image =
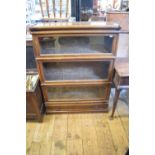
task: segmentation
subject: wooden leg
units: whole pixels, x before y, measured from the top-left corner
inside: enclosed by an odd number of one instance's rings
[[[113,107],[111,117],[112,119],[114,115],[114,114],[117,104],[117,103],[121,89],[115,89],[115,93]]]

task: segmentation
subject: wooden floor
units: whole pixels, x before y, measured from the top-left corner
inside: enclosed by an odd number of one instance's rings
[[[26,149],[27,155],[124,155],[128,147],[128,137],[129,139],[128,132],[129,128],[128,121],[128,107],[123,101],[119,100],[118,107],[113,120],[110,120],[109,117],[111,113],[111,110],[107,113],[74,114],[65,114],[49,115],[45,115],[44,118],[43,123],[27,122],[26,125],[26,133],[27,137],[26,144],[27,142]],[[112,99],[110,100],[110,107],[112,103]]]

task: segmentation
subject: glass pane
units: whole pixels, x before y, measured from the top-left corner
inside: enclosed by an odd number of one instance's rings
[[[87,87],[54,87],[48,88],[48,99],[50,100],[54,99],[52,100],[70,99],[87,99],[85,100],[100,98],[104,98],[105,96],[105,86],[96,86],[90,87],[91,86]]]
[[[112,48],[113,36],[82,36],[74,37],[70,36],[72,37],[45,37],[39,38],[41,53],[42,54],[78,54],[99,53],[112,53]]]
[[[26,69],[33,69],[37,68],[36,65],[34,54],[33,47],[31,46],[26,46]]]
[[[111,61],[106,61],[102,62],[47,62],[43,63],[43,68],[44,72],[45,80],[82,80],[90,80],[103,79],[107,79],[108,77],[108,73],[110,62]]]

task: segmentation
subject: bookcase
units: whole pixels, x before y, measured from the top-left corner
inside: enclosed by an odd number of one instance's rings
[[[120,27],[117,23],[107,22],[65,22],[60,23],[43,23],[31,26],[30,29],[32,35],[33,41],[33,45],[37,67],[41,83],[47,113],[90,112],[108,112],[108,103],[110,92],[110,88],[112,80],[114,63],[116,55],[118,38],[119,31]]]

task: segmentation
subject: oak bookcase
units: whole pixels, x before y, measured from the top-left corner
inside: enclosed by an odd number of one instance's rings
[[[44,97],[46,109],[46,113],[87,112],[108,112],[108,103],[110,92],[110,87],[112,80],[114,64],[117,48],[118,36],[120,27],[117,23],[107,22],[65,22],[60,23],[44,23],[35,25],[30,27],[31,32],[33,40],[33,45],[37,67],[40,79]]]

